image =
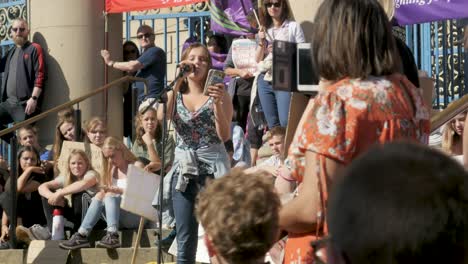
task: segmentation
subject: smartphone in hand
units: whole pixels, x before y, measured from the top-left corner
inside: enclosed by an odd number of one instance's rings
[[[208,73],[208,74],[204,88],[204,95],[209,95],[208,88],[210,86],[214,85],[218,83],[223,83],[224,81],[225,74],[223,71],[212,69],[210,69]]]

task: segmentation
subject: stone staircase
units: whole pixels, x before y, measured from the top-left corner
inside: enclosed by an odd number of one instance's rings
[[[32,241],[28,249],[0,250],[0,264],[18,264],[22,263],[53,264],[77,264],[81,263],[88,264],[127,264],[131,263],[135,242],[137,235],[137,230],[125,230],[120,232],[119,231],[122,247],[113,250],[98,248],[93,248],[96,241],[99,241],[101,237],[105,234],[105,231],[93,231],[90,236],[91,248],[85,248],[78,250],[69,251],[60,249],[58,245],[60,241]],[[154,243],[157,238],[157,232],[153,229],[147,229],[143,231],[137,256],[136,263],[140,264],[157,263],[158,255],[158,250]],[[175,257],[169,254],[163,253],[163,257],[164,263],[168,263],[175,262]],[[164,238],[171,230],[163,230],[163,236]]]

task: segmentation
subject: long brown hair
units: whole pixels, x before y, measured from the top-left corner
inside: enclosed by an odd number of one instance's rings
[[[197,42],[192,44],[187,48],[186,48],[182,54],[181,59],[181,61],[187,60],[190,53],[193,49],[200,48],[204,49],[204,51],[206,55],[206,59],[208,63],[208,69],[212,69],[212,62],[211,57],[209,51],[206,46],[200,43]],[[178,81],[176,85],[179,87],[181,93],[186,93],[188,89],[188,84],[186,80],[182,79]],[[205,83],[208,74],[208,70],[202,81],[202,83]]]
[[[259,16],[260,21],[264,27],[269,28],[273,25],[273,21],[272,17],[268,14],[268,11],[266,5],[267,4],[273,1],[269,0],[265,0],[261,6],[259,14],[260,14],[260,18]],[[289,18],[291,13],[289,7],[287,0],[278,0],[278,3],[281,3],[281,18],[280,16],[281,22],[283,22]]]
[[[388,75],[398,71],[400,64],[398,53],[387,16],[381,5],[376,0],[328,0],[323,2],[317,12],[315,20],[317,25],[312,38],[312,57],[315,61],[319,76],[325,79],[335,81],[347,77],[364,79],[371,75],[376,76]]]
[[[58,159],[60,155],[62,144],[65,139],[60,130],[60,128],[63,124],[68,123],[75,123],[75,120],[73,116],[64,116],[60,118],[59,119],[55,128],[55,136],[53,148],[53,159],[55,164],[57,164]]]

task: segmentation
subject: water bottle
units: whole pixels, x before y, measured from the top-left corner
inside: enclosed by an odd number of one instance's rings
[[[64,235],[64,217],[61,209],[54,209],[53,214],[52,234],[52,240],[64,240],[65,236]]]

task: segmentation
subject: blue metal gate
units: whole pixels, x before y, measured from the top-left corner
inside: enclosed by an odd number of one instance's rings
[[[26,19],[27,17],[26,0],[0,0],[0,55],[3,56],[6,52],[13,44],[9,34],[11,26],[12,21],[18,18],[22,18]]]
[[[135,41],[137,27],[143,24],[147,24],[154,29],[156,36],[156,41],[158,44],[158,39],[163,39],[162,44],[159,42],[159,46],[165,50],[167,55],[167,64],[174,65],[179,62],[183,44],[187,38],[195,38],[204,44],[209,30],[210,14],[207,2],[180,7],[176,7],[167,9],[161,9],[142,12],[136,12],[126,13],[125,17],[126,21],[126,27],[125,31],[126,39]],[[186,38],[180,36],[185,34]],[[170,71],[168,66],[168,76]]]
[[[406,27],[406,41],[412,50],[419,68],[427,72],[435,81],[435,98],[433,102],[433,108],[438,109],[445,108],[448,104],[464,95],[468,90],[465,73],[464,67],[468,66],[465,60],[467,54],[464,53],[462,42],[464,32],[458,21],[452,20],[447,21],[421,24]]]

